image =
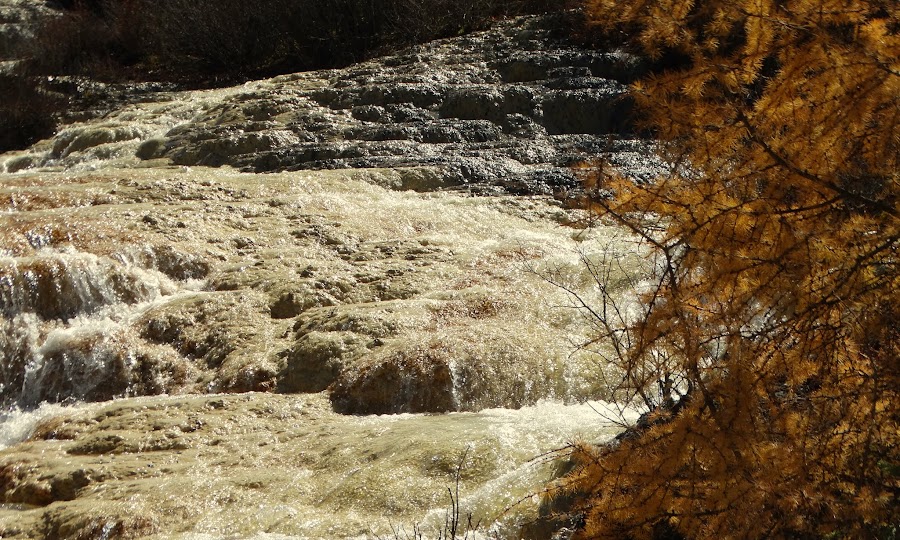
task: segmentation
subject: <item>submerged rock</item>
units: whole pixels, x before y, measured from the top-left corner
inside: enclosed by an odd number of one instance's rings
[[[174,289],[174,285],[163,277],[139,267],[120,264],[110,259],[72,250],[54,250],[49,248],[38,251],[34,256],[0,258],[0,311],[9,318],[24,312],[33,312],[46,319],[70,319],[80,314],[92,313],[105,306],[116,303],[135,303],[149,300]]]
[[[609,397],[618,375],[603,360],[612,352],[572,297],[591,304],[609,292],[627,317],[651,263],[629,232],[598,223],[585,229],[585,215],[558,200],[580,185],[568,165],[597,155],[639,180],[649,180],[659,168],[632,132],[624,86],[642,70],[640,60],[618,53],[587,52],[557,36],[545,17],[503,22],[491,31],[432,43],[345,69],[288,75],[217,90],[170,92],[153,84],[129,89],[61,77],[52,83],[111,97],[74,113],[56,137],[0,157],[0,400],[0,530],[2,538],[353,538],[398,536],[396,524],[444,538],[447,485],[461,485],[460,507],[491,523],[488,538],[516,539],[537,513],[537,496],[551,469],[540,456],[581,436],[595,441],[615,433],[615,409],[574,403]]]

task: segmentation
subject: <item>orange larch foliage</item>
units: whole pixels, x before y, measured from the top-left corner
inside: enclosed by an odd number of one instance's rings
[[[900,257],[900,6],[896,0],[586,0],[586,11],[592,23],[626,34],[632,44],[663,66],[631,89],[638,107],[661,142],[672,173],[646,186],[604,174],[588,175],[588,182],[613,198],[594,197],[588,204],[641,234],[659,256],[659,286],[645,295],[643,318],[625,328],[631,347],[618,357],[623,389],[644,398],[657,392],[651,421],[610,447],[577,446],[572,456],[579,465],[559,486],[575,498],[585,521],[578,538],[895,538],[900,532]]]

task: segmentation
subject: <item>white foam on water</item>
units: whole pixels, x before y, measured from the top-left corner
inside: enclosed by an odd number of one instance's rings
[[[12,333],[0,341],[4,346],[0,372],[4,377],[0,382],[4,400],[30,407],[49,397],[45,391],[46,381],[59,380],[59,369],[64,369],[72,387],[57,399],[79,399],[101,381],[107,369],[131,369],[134,353],[126,350],[129,339],[124,337],[132,324],[150,309],[184,296],[198,294],[202,285],[196,280],[178,284],[158,271],[147,269],[127,261],[118,261],[69,248],[41,248],[32,257],[0,257],[0,306],[5,314],[5,326]],[[21,388],[11,387],[21,377],[14,372],[24,370]],[[48,370],[47,359],[55,359]]]
[[[375,428],[378,435],[366,447],[358,448],[348,441],[348,452],[355,454],[390,449],[392,462],[401,470],[405,464],[418,462],[423,445],[428,447],[441,462],[465,458],[460,467],[459,506],[463,520],[470,511],[475,521],[481,520],[483,529],[475,538],[512,538],[523,523],[536,515],[542,489],[551,478],[554,459],[564,454],[554,452],[576,441],[605,442],[621,432],[623,425],[636,421],[639,411],[604,402],[593,402],[575,405],[547,401],[519,409],[491,409],[475,413],[452,413],[444,415],[386,415],[346,420],[351,424]],[[390,526],[401,527],[410,534],[414,524],[429,538],[436,538],[442,533],[449,504],[448,488],[456,490],[453,473],[443,478],[435,476],[430,487],[437,505],[423,510],[418,516],[401,523],[388,515],[380,516],[372,525],[382,538],[392,538]],[[407,480],[400,472],[397,476],[381,476],[381,481],[393,484],[388,489],[399,494],[408,489]],[[469,467],[479,468],[484,461],[493,463],[489,477],[471,476]],[[358,472],[348,471],[348,479],[367,470],[365,466]],[[328,538],[319,530],[310,537]],[[311,521],[305,528],[317,530]]]
[[[38,423],[44,419],[66,413],[75,409],[75,407],[48,403],[42,403],[38,408],[31,410],[13,409],[0,413],[0,451],[26,440],[30,437]]]
[[[124,265],[108,258],[67,248],[41,248],[34,255],[25,257],[5,257],[0,260],[0,307],[8,316],[35,310],[44,317],[68,319],[80,313],[90,313],[109,305],[145,301],[164,295],[172,295],[178,287],[161,273],[131,265]]]
[[[75,173],[114,167],[134,167],[141,163],[135,154],[141,143],[154,138],[163,136],[174,128],[191,120],[223,102],[228,96],[246,91],[245,87],[238,86],[229,88],[162,93],[157,95],[155,102],[131,104],[105,115],[101,118],[70,124],[48,139],[40,142],[26,150],[0,154],[0,173],[29,172],[64,170]]]
[[[193,529],[180,537],[189,540],[213,538],[257,538],[261,540],[390,537],[390,522],[410,532],[413,522],[440,528],[447,508],[447,487],[453,485],[453,470],[464,452],[468,455],[460,486],[461,510],[496,525],[489,535],[513,539],[517,525],[538,507],[538,494],[551,476],[552,465],[538,457],[578,440],[603,441],[621,430],[619,421],[633,419],[636,413],[599,402],[572,406],[549,399],[521,409],[489,409],[474,413],[356,417],[335,415],[325,406],[295,424],[287,422],[248,438],[244,423],[229,425],[221,445],[230,445],[249,462],[233,464],[262,487],[247,487],[222,463],[227,457],[191,465],[192,477],[173,478],[158,491],[177,501],[167,508],[198,507]],[[541,217],[529,221],[502,199],[466,199],[445,194],[399,194],[332,174],[309,181],[291,193],[293,205],[339,224],[347,237],[376,242],[413,238],[442,249],[436,255],[449,261],[445,277],[427,277],[449,282],[425,300],[461,304],[460,313],[449,312],[450,322],[434,331],[436,341],[454,338],[475,361],[520,358],[525,362],[504,371],[511,386],[527,375],[529,384],[544,384],[549,377],[533,375],[552,362],[555,376],[564,376],[577,385],[595,365],[571,354],[565,335],[583,331],[572,312],[544,308],[572,304],[565,294],[537,278],[536,273],[556,271],[581,289],[591,290],[577,246],[600,260],[606,254],[634,258],[633,240],[610,227],[583,234]],[[42,357],[68,351],[87,341],[116,346],[115,335],[150,305],[171,299],[161,290],[136,303],[113,302],[75,315],[65,323],[43,330],[39,350]],[[465,317],[466,301],[484,297],[499,304],[517,324],[500,327],[498,320],[454,322],[453,317]],[[251,452],[259,444],[278,444],[282,429],[289,433],[307,422],[320,422],[322,428],[281,447],[276,455]],[[492,341],[500,328],[509,342],[522,346],[519,356],[507,355],[507,346]],[[301,175],[278,175],[247,189],[269,190],[280,179]],[[224,183],[225,172],[201,170],[193,180],[209,177]],[[150,511],[160,501],[155,493],[143,493]],[[298,466],[295,461],[307,451],[315,463]],[[565,389],[551,395],[560,400],[574,401]],[[137,259],[122,258],[109,263],[127,265]],[[531,261],[535,275],[522,270]],[[239,262],[251,272],[250,259]]]

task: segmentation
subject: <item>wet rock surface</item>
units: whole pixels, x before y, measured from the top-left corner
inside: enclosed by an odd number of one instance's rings
[[[227,165],[249,172],[336,169],[429,167],[440,180],[401,182],[397,187],[422,191],[452,188],[482,193],[564,194],[580,187],[569,166],[600,156],[635,178],[646,181],[657,173],[660,165],[646,159],[648,143],[635,136],[626,86],[645,70],[643,60],[620,51],[606,52],[583,49],[565,37],[561,19],[544,16],[505,20],[489,31],[420,45],[406,51],[342,69],[293,74],[226,89],[171,94],[149,85],[136,85],[130,97],[124,88],[81,81],[57,81],[77,88],[76,96],[105,95],[121,108],[91,113],[97,118],[69,126],[50,141],[4,163],[4,169],[71,167],[95,158],[220,167]]]
[[[52,17],[54,12],[48,7],[47,3],[30,0],[3,0],[0,4],[0,63],[18,58],[21,52],[21,48],[32,35],[33,30],[37,22],[48,17]]]
[[[276,91],[247,91],[167,134],[163,139],[142,148],[144,156],[167,157],[179,164],[231,165],[249,171],[430,166],[440,169],[445,184],[483,189],[499,187],[513,193],[553,193],[576,188],[577,180],[564,168],[586,157],[586,145],[606,143],[607,152],[618,155],[624,146],[613,139],[632,140],[631,106],[624,89],[643,70],[640,59],[623,54],[580,50],[560,36],[554,18],[524,18],[502,24],[489,32],[423,45],[398,55],[381,58],[346,69],[272,79]]]
[[[596,414],[587,406],[572,408],[553,406],[516,411],[498,410],[453,415],[352,417],[335,414],[324,394],[284,395],[252,394],[142,398],[75,408],[45,416],[32,427],[30,439],[0,453],[0,534],[5,538],[147,538],[158,539],[239,538],[322,539],[391,537],[391,527],[408,530],[417,522],[422,532],[436,538],[445,517],[447,487],[455,483],[455,472],[461,464],[461,506],[479,519],[498,523],[491,537],[520,538],[518,531],[537,515],[537,501],[527,495],[551,471],[549,462],[528,462],[535,455],[574,436],[610,437],[616,429],[599,423],[580,427]]]
[[[560,307],[569,303],[566,293],[542,279],[540,269],[568,268],[575,276],[580,272],[579,250],[627,253],[635,248],[628,234],[609,226],[586,231],[573,226],[582,216],[548,197],[473,197],[457,193],[397,192],[391,186],[404,178],[427,178],[432,172],[406,169],[302,172],[260,175],[200,167],[195,169],[115,169],[76,176],[47,173],[10,177],[0,191],[10,210],[1,217],[3,254],[0,258],[0,341],[5,357],[0,376],[0,400],[29,407],[44,401],[103,400],[130,395],[229,391],[329,392],[336,411],[351,414],[458,411],[530,405],[544,399],[571,401],[605,397],[603,385],[587,383],[577,374],[593,365],[588,353],[573,354],[572,337],[589,331],[584,320]]]

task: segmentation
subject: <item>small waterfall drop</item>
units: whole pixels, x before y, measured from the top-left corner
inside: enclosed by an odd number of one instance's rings
[[[0,392],[0,404],[33,407],[42,402],[95,401],[128,394],[140,375],[135,373],[142,358],[155,353],[135,341],[128,325],[140,314],[177,293],[180,287],[163,273],[122,261],[129,257],[108,258],[68,248],[39,248],[33,255],[0,258]],[[159,377],[166,374],[153,374],[150,378]]]
[[[159,273],[128,265],[121,264],[111,259],[69,249],[59,250],[45,247],[32,256],[0,258],[0,309],[7,318],[23,313],[33,313],[44,319],[56,319],[67,321],[79,315],[94,313],[103,308],[116,304],[133,304],[174,293],[175,285]]]
[[[92,537],[117,531],[153,540],[235,538],[266,540],[394,538],[389,527],[421,525],[425,537],[437,537],[447,509],[447,491],[463,455],[460,508],[495,524],[480,538],[521,539],[520,525],[536,516],[540,489],[554,473],[550,460],[532,459],[577,440],[606,441],[620,429],[623,410],[606,410],[608,346],[565,289],[598,306],[611,293],[629,317],[640,275],[648,272],[638,239],[608,223],[582,229],[583,214],[559,200],[580,187],[569,165],[597,156],[639,178],[650,180],[658,168],[645,154],[646,143],[615,132],[628,113],[617,71],[630,71],[628,60],[556,41],[537,19],[506,23],[492,33],[426,44],[414,51],[342,69],[294,74],[223,89],[169,92],[133,87],[102,110],[84,111],[49,139],[0,157],[0,412],[0,499],[0,537],[13,528],[23,534]]]

